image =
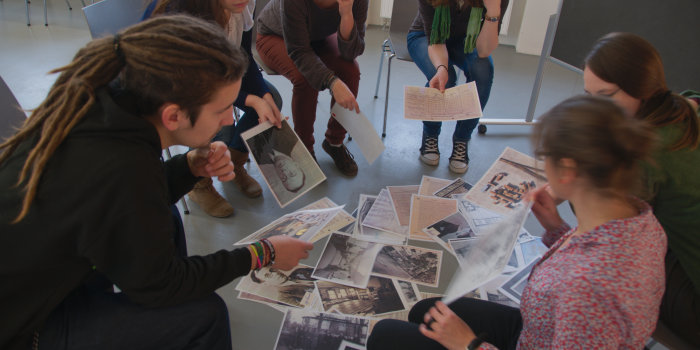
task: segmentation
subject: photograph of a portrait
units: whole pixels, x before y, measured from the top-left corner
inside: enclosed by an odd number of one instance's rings
[[[547,183],[544,171],[544,163],[511,148],[507,146],[501,154],[476,184],[472,190],[468,191],[464,198],[477,205],[500,214],[507,214],[522,206],[528,192]]]
[[[310,302],[314,295],[315,284],[314,284],[315,278],[311,277],[313,269],[312,267],[301,264],[288,271],[279,270],[273,267],[266,267],[259,270],[254,270],[249,274],[241,279],[236,288],[237,290],[249,293],[291,306],[296,307],[303,308]]]
[[[368,282],[367,288],[357,288],[326,281],[316,281],[317,290],[325,312],[334,312],[342,314],[364,316],[371,316],[400,311],[406,309],[399,292],[391,279],[377,276],[371,276]]]
[[[411,246],[385,245],[381,250],[377,256],[372,270],[372,274],[413,282],[423,285],[434,287],[438,286],[440,270],[443,251]]]
[[[276,341],[275,350],[301,349],[310,350],[332,350],[339,349],[344,340],[351,344],[358,344],[365,347],[369,331],[370,319],[362,317],[320,312],[312,312],[307,310],[290,308],[285,315]]]
[[[264,179],[281,208],[285,207],[325,180],[325,176],[316,162],[286,120],[282,120],[282,127],[278,129],[268,122],[263,123],[242,133],[241,135],[253,159],[259,168]]]
[[[350,236],[342,233],[334,232],[330,236],[314,270],[312,276],[315,278],[360,288],[366,288],[369,280],[371,271],[378,252],[382,248],[381,244],[361,239],[354,236]]]

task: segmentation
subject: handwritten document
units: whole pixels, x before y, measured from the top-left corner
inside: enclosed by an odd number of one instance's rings
[[[438,89],[426,87],[406,86],[404,92],[404,113],[405,119],[432,121],[439,121],[462,120],[482,117],[482,112],[475,82],[470,82],[447,89],[442,94]]]

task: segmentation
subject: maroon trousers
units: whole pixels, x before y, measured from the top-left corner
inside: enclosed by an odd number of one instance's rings
[[[256,48],[265,65],[289,79],[293,83],[292,110],[292,115],[295,131],[309,151],[314,154],[313,146],[315,141],[314,136],[314,123],[316,119],[316,111],[319,91],[312,87],[298,69],[287,53],[283,37],[275,35],[259,35],[256,40]],[[355,60],[349,61],[341,57],[337,43],[337,34],[329,36],[323,43],[314,43],[313,47],[314,51],[325,65],[334,72],[336,76],[344,82],[357,98],[360,75],[359,65]],[[345,138],[346,130],[334,119],[329,116],[329,120],[325,136],[330,144],[341,144]],[[335,104],[335,99],[331,100],[331,107]]]

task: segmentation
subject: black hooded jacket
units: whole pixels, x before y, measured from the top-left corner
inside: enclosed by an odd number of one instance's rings
[[[93,268],[118,286],[133,302],[152,307],[172,305],[207,295],[250,270],[251,258],[248,249],[224,250],[205,256],[178,257],[172,240],[174,227],[170,206],[190,190],[198,179],[191,173],[185,155],[177,156],[166,162],[162,162],[160,138],[154,126],[144,119],[126,111],[135,109],[129,106],[129,98],[120,97],[117,104],[113,90],[105,88],[98,91],[97,102],[58,148],[45,167],[37,193],[28,215],[17,224],[10,223],[19,213],[24,192],[15,184],[30,149],[38,140],[38,135],[23,143],[8,160],[0,164],[0,296],[0,349],[26,348],[34,331],[40,328],[51,311],[70,293],[82,284]]]

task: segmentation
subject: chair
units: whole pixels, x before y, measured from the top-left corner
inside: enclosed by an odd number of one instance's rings
[[[8,138],[15,134],[15,128],[20,127],[27,117],[25,113],[22,110],[14,95],[7,85],[4,80],[0,76],[0,144]]]
[[[92,38],[96,38],[115,34],[120,30],[137,23],[141,20],[145,9],[143,0],[103,0],[83,8],[84,13],[90,32]],[[185,214],[189,214],[189,209],[183,196],[180,201]],[[166,147],[165,154],[169,160],[172,156],[170,150]]]
[[[410,55],[407,48],[407,37],[408,31],[418,10],[417,1],[394,1],[389,28],[389,36],[382,44],[380,57],[380,61],[374,98],[378,98],[378,92],[384,58],[388,54],[387,67],[387,76],[383,122],[382,137],[386,137],[387,110],[388,108],[388,99],[390,84],[391,64],[393,59],[397,58],[400,60],[412,62]]]
[[[27,26],[31,26],[30,22],[29,9],[30,0],[25,0],[26,13],[27,21]],[[47,2],[48,1],[44,0],[44,14],[45,26],[48,26],[47,15]],[[66,3],[68,7],[69,11],[72,11],[72,7],[69,1],[70,0],[65,0]],[[84,0],[81,0],[83,7],[87,6],[86,5]]]
[[[90,32],[92,38],[98,38],[104,36],[116,34],[119,30],[123,29],[140,21],[145,9],[143,0],[104,0],[92,4],[83,8],[84,13]]]

